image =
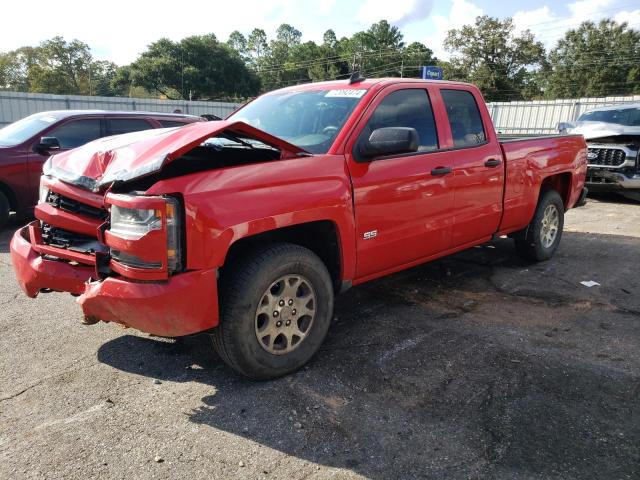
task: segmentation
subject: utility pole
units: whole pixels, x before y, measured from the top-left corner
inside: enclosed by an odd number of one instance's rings
[[[181,46],[181,95],[183,99],[185,98],[184,93],[184,50]]]
[[[400,74],[400,78],[403,78],[403,72],[404,64],[404,60],[402,59]]]

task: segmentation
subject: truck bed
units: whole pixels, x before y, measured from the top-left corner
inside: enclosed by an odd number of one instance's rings
[[[506,170],[504,196],[504,211],[500,229],[503,234],[522,228],[523,221],[532,218],[537,202],[537,197],[541,189],[531,186],[541,186],[547,177],[558,175],[559,189],[563,194],[565,209],[573,207],[580,197],[582,183],[576,180],[574,173],[586,176],[586,145],[581,135],[549,135],[533,137],[515,138],[499,141],[505,161]]]

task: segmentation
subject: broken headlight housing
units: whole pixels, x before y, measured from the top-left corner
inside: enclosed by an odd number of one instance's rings
[[[182,213],[180,201],[174,197],[152,197],[116,195],[112,197],[108,195],[108,201],[112,201],[110,209],[111,214],[110,225],[105,237],[111,249],[111,259],[121,265],[129,268],[128,276],[135,276],[135,272],[130,269],[163,272],[168,274],[180,271],[182,267]]]
[[[150,231],[162,229],[162,212],[158,210],[154,209],[128,208],[115,205],[111,206],[111,232],[122,238],[129,240],[138,240],[150,232]]]

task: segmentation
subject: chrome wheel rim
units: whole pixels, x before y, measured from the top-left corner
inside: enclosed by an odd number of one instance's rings
[[[557,236],[559,229],[560,217],[559,212],[556,206],[550,203],[545,209],[542,220],[542,227],[540,233],[541,242],[544,248],[548,248],[552,246]]]
[[[298,348],[304,341],[312,329],[316,311],[316,295],[312,285],[303,275],[286,275],[273,282],[260,298],[255,317],[255,333],[259,344],[267,352],[276,355],[286,354]]]

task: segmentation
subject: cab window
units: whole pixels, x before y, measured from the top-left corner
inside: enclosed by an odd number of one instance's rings
[[[405,89],[395,91],[387,95],[376,108],[362,132],[360,138],[368,138],[374,130],[387,127],[406,127],[413,128],[417,131],[419,139],[418,153],[438,150],[438,140],[436,127],[430,100],[426,90],[420,89]]]
[[[441,93],[446,109],[454,143],[454,147],[459,148],[471,147],[483,144],[487,141],[479,109],[474,97],[469,91],[461,90],[450,90],[442,89]]]

